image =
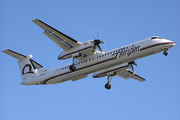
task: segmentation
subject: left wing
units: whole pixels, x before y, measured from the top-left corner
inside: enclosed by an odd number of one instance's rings
[[[33,19],[35,20],[31,20],[40,27],[45,30],[44,33],[47,37],[48,37],[59,46],[65,51],[67,51],[71,48],[75,47],[79,45],[80,45],[82,44],[78,41],[68,36],[52,27],[42,21],[38,19]]]

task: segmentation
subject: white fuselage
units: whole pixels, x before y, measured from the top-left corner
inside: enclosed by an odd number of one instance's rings
[[[30,85],[51,84],[55,84],[64,82],[70,80],[74,81],[77,80],[87,77],[88,75],[89,74],[105,69],[118,65],[132,61],[148,56],[154,54],[164,51],[165,48],[169,49],[175,45],[175,43],[169,40],[161,38],[155,39],[151,39],[150,38],[140,41],[121,47],[108,51],[103,53],[103,55],[99,53],[85,57],[75,63],[76,69],[77,70],[73,71],[69,70],[69,67],[71,64],[66,65],[61,67],[50,69],[38,70],[37,74],[36,74],[31,78],[21,83],[23,85]]]

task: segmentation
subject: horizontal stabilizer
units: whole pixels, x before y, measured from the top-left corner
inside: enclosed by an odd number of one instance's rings
[[[16,52],[9,49],[7,49],[3,51],[5,53],[19,60],[20,61],[28,57],[26,56]],[[30,60],[31,62],[36,69],[44,68],[43,67],[43,66],[31,59]]]

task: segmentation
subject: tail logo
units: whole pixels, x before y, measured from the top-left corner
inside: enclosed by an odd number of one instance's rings
[[[34,74],[35,74],[32,70],[31,72],[32,68],[33,67],[29,64],[26,64],[23,68],[22,71],[22,75],[31,73]]]

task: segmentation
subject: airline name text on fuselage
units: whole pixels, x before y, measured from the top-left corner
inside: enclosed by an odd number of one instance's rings
[[[114,59],[117,59],[117,57],[122,57],[126,55],[128,55],[128,56],[132,54],[132,53],[136,53],[136,52],[140,51],[140,45],[137,46],[133,45],[130,47],[124,47],[119,49],[118,52],[115,53],[111,56],[115,56]]]

